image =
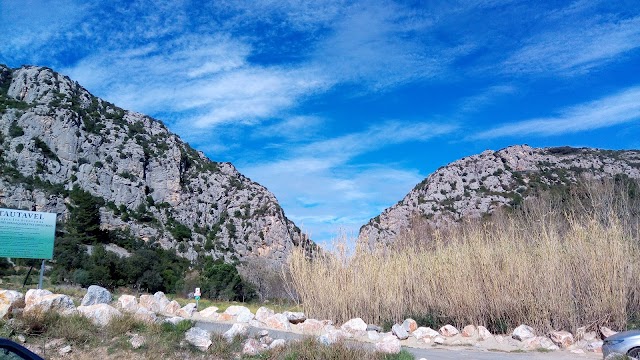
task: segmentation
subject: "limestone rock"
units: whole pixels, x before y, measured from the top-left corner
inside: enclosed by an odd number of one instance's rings
[[[489,330],[486,327],[482,326],[478,326],[477,330],[478,332],[478,337],[482,340],[486,340],[492,338],[493,336]]]
[[[173,316],[175,317],[172,317],[164,319],[164,322],[169,323],[175,325],[176,325],[181,322],[185,320],[187,320],[183,318],[178,316]]]
[[[30,293],[33,290],[29,290],[25,297],[26,300],[25,313],[36,311],[40,311],[44,312],[49,311],[54,311],[64,315],[71,315],[76,313],[76,308],[71,299],[67,295],[57,294],[53,294],[46,290],[35,290],[34,292]]]
[[[233,324],[231,328],[223,334],[223,337],[228,340],[227,341],[231,342],[235,336],[243,336],[247,334],[248,332],[248,325],[243,323],[235,323],[237,324]]]
[[[409,334],[402,325],[398,324],[394,324],[392,327],[392,334],[395,335],[398,339],[402,340],[406,340],[409,336]]]
[[[62,347],[58,350],[58,354],[62,356],[63,356],[71,352],[72,350],[71,346],[69,345],[65,345],[67,346]]]
[[[422,339],[426,337],[433,338],[440,335],[440,333],[428,327],[418,327],[412,334],[415,338],[419,340]]]
[[[237,316],[241,314],[242,313],[251,313],[251,312],[247,307],[243,306],[231,305],[223,312],[232,316]]]
[[[140,335],[135,334],[129,341],[133,349],[138,349],[145,345],[146,341],[145,337]]]
[[[85,306],[99,304],[109,304],[112,300],[112,296],[110,292],[106,289],[102,287],[96,285],[92,285],[88,288],[87,292],[83,298],[80,306]]]
[[[400,340],[394,336],[386,336],[379,341],[375,343],[375,351],[388,354],[398,354],[401,350]]]
[[[468,325],[464,327],[461,333],[462,336],[465,337],[474,337],[477,335],[478,331],[478,329],[473,325]]]
[[[286,316],[290,323],[294,324],[298,324],[303,322],[307,319],[306,318],[305,314],[302,312],[292,312],[286,311],[282,314]]]
[[[175,315],[179,316],[177,313],[180,308],[181,308],[180,304],[176,301],[172,300],[165,306],[161,312],[162,314],[169,315]]]
[[[550,339],[557,345],[562,348],[566,348],[574,344],[574,340],[573,336],[570,332],[564,331],[554,331],[550,333]]]
[[[77,308],[78,312],[86,317],[90,320],[95,324],[99,326],[105,326],[115,317],[119,317],[123,314],[115,308],[109,305],[105,304],[96,304],[94,305],[84,306],[80,306]]]
[[[282,314],[276,314],[267,318],[265,322],[264,321],[265,325],[271,328],[281,330],[285,330],[287,331],[291,329],[291,325],[286,316]]]
[[[524,324],[519,326],[515,329],[514,330],[512,334],[512,338],[522,341],[536,337],[533,328],[532,328]]]
[[[262,345],[258,340],[252,338],[248,338],[250,339],[247,339],[243,346],[242,353],[242,354],[246,355],[253,356],[257,355],[263,350]]]
[[[136,297],[132,295],[121,295],[118,299],[117,303],[119,308],[124,312],[133,313],[135,313],[138,309],[138,303]]]
[[[50,291],[43,289],[30,289],[26,292],[25,297],[25,307],[29,307],[37,302],[42,298],[49,295],[53,295],[54,294]]]
[[[324,327],[324,323],[315,319],[306,319],[303,323],[299,324],[299,328],[303,334],[318,334],[322,331]]]
[[[353,333],[358,332],[366,332],[367,326],[367,324],[360,318],[355,318],[348,321],[341,326],[341,329],[345,331]]]
[[[178,316],[185,318],[190,318],[195,311],[196,307],[196,303],[190,303],[176,311],[175,315]]]
[[[439,329],[439,333],[443,336],[448,337],[452,337],[460,333],[459,332],[453,325],[447,324]]]
[[[157,321],[157,317],[156,313],[150,311],[145,308],[139,307],[134,314],[134,318],[143,321],[147,323],[154,323]]]
[[[345,331],[337,329],[333,328],[335,329],[329,329],[323,334],[318,337],[318,341],[323,344],[326,345],[330,345],[349,337]]]
[[[255,319],[259,321],[264,323],[268,318],[274,315],[275,315],[274,311],[266,307],[261,307],[256,311],[255,318]]]
[[[549,338],[541,336],[534,336],[536,337],[527,338],[523,339],[522,342],[525,349],[530,350],[542,349],[547,350],[557,350],[560,348],[549,339]]]
[[[276,339],[269,344],[269,349],[273,349],[286,346],[286,341],[283,339]]]
[[[10,314],[15,304],[20,300],[24,299],[24,296],[20,293],[16,291],[10,290],[0,290],[0,319],[4,318],[8,314]]]
[[[203,329],[196,327],[191,327],[185,334],[185,340],[190,344],[202,351],[207,351],[209,347],[212,345],[211,336],[209,332]]]
[[[199,311],[199,315],[205,318],[208,318],[212,320],[216,320],[219,314],[217,313],[218,309],[218,307],[212,306],[210,306],[201,311]]]
[[[417,324],[415,320],[409,318],[403,321],[402,326],[406,332],[410,334],[418,328]]]

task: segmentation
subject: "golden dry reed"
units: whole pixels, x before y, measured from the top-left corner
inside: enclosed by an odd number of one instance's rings
[[[640,253],[638,245],[638,203],[630,200],[628,194],[638,197],[637,184],[618,186],[612,183],[591,183],[577,191],[545,196],[535,201],[527,201],[521,210],[507,214],[495,214],[491,221],[460,225],[445,232],[429,231],[427,227],[415,225],[398,239],[394,246],[371,248],[359,245],[350,256],[342,245],[311,260],[300,251],[292,253],[288,263],[291,281],[308,316],[342,322],[357,317],[376,324],[401,320],[408,316],[434,319],[460,326],[471,324],[487,326],[492,329],[508,330],[520,324],[527,324],[543,331],[561,329],[573,331],[580,326],[608,325],[619,331],[624,328],[629,317],[639,311],[640,277]]]

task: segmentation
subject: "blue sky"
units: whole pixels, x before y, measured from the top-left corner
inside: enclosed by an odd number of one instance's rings
[[[527,143],[532,146],[585,146],[615,149],[640,148],[640,1],[506,1],[496,0],[445,1],[223,1],[58,1],[0,0],[0,62],[13,67],[28,64],[48,66],[77,80],[91,92],[122,107],[148,114],[165,122],[171,130],[216,161],[231,161],[242,172],[274,192],[288,216],[317,241],[326,242],[338,234],[356,235],[360,226],[399,200],[431,172],[451,161],[486,150]]]

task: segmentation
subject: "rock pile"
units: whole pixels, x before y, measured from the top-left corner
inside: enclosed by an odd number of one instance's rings
[[[329,320],[308,319],[302,312],[276,313],[269,308],[261,307],[254,314],[245,306],[230,306],[222,313],[214,306],[198,311],[194,302],[182,307],[175,301],[171,301],[161,291],[151,295],[141,295],[139,299],[131,295],[121,295],[115,302],[111,302],[112,296],[106,289],[92,285],[80,305],[76,307],[68,296],[44,290],[28,290],[25,296],[16,291],[0,290],[0,316],[5,317],[17,311],[54,311],[64,315],[81,314],[99,326],[105,326],[113,319],[128,313],[139,319],[150,323],[163,321],[175,324],[186,319],[198,321],[224,322],[233,324],[222,336],[230,343],[237,336],[246,336],[250,328],[269,329],[285,331],[317,337],[320,342],[328,345],[345,339],[373,343],[376,350],[385,353],[399,353],[402,346],[419,347],[445,345],[473,346],[479,348],[501,348],[507,351],[528,350],[565,350],[574,353],[601,352],[602,342],[599,337],[605,338],[617,332],[605,327],[598,328],[599,334],[584,327],[578,328],[575,334],[562,330],[543,335],[539,334],[531,327],[523,324],[517,327],[508,335],[495,335],[483,326],[467,325],[461,331],[449,323],[437,330],[427,327],[421,327],[411,318],[392,326],[391,331],[385,332],[379,326],[368,324],[361,318],[354,318],[337,327]],[[261,330],[256,337],[247,339],[243,345],[243,354],[256,355],[262,351],[286,344],[285,340],[270,338],[268,330]],[[185,341],[204,352],[212,345],[211,332],[194,326],[185,333]],[[130,341],[133,347],[141,347],[146,339],[134,334]]]

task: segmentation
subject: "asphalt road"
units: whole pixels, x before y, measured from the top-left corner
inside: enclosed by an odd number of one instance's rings
[[[521,360],[535,359],[546,360],[593,359],[600,359],[603,357],[598,354],[575,354],[565,351],[557,351],[545,353],[537,352],[526,352],[522,353],[489,351],[464,347],[430,348],[416,348],[403,346],[403,348],[414,355],[416,359],[425,358],[429,360]],[[294,333],[264,328],[249,327],[249,336],[255,336],[262,330],[268,330],[270,338],[290,340],[301,339],[310,336]],[[228,330],[233,324],[223,323],[203,321],[196,321],[195,326],[216,333],[222,333]],[[372,349],[374,344],[363,342],[350,341],[353,345]]]

